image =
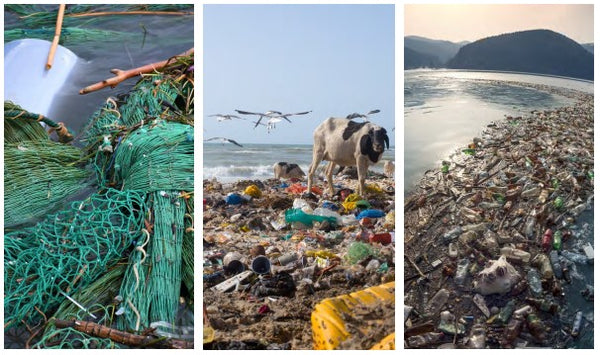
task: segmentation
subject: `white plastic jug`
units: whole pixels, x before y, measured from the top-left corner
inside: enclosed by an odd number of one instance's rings
[[[51,111],[54,100],[76,65],[78,57],[68,49],[59,45],[56,50],[53,64],[50,70],[45,69],[51,42],[38,39],[23,39],[9,42],[4,45],[4,100],[9,100],[30,112],[47,116],[51,118]]]

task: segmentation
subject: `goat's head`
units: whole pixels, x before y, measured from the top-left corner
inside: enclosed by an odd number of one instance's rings
[[[368,135],[370,137],[373,150],[378,153],[382,153],[384,150],[384,145],[385,143],[385,148],[389,149],[389,138],[385,129],[381,127],[376,126],[369,129]]]
[[[386,130],[383,128],[375,125],[370,127],[366,134],[363,135],[360,140],[360,149],[362,154],[367,155],[372,162],[376,163],[380,158],[385,148],[389,148],[389,139]]]

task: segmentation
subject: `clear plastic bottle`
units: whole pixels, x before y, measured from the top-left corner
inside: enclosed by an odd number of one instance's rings
[[[444,337],[444,333],[440,332],[429,332],[423,334],[412,336],[407,339],[408,345],[413,348],[419,348],[433,345],[441,342]]]
[[[529,285],[531,291],[533,295],[537,297],[541,296],[543,289],[542,291],[542,287],[541,280],[539,274],[536,269],[532,268],[528,270],[527,277],[527,278]]]
[[[574,337],[578,337],[580,333],[583,315],[582,311],[578,311],[575,317],[571,334]]]
[[[552,267],[554,274],[556,278],[561,279],[563,278],[562,269],[558,256],[558,252],[556,250],[552,250],[549,254],[550,263]]]
[[[468,273],[468,268],[470,263],[468,258],[462,258],[458,263],[457,268],[454,279],[456,284],[461,287],[464,286],[465,281]]]
[[[448,301],[449,295],[449,291],[446,289],[442,288],[434,295],[428,303],[426,308],[427,312],[433,314],[437,314],[446,303]]]
[[[500,249],[501,253],[501,254],[506,256],[509,260],[519,261],[526,264],[530,262],[531,255],[530,253],[523,250],[518,249],[510,247],[504,247]]]

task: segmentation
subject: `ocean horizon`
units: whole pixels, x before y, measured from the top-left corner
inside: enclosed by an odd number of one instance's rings
[[[255,180],[262,180],[274,177],[273,170],[273,165],[278,162],[297,163],[306,174],[312,161],[312,144],[263,144],[255,143],[243,144],[242,148],[229,143],[224,144],[205,142],[203,146],[203,179],[217,178],[220,182],[233,182],[246,179]],[[390,149],[386,149],[380,162],[369,167],[369,170],[379,173],[383,173],[383,160],[395,161],[395,147],[390,145]],[[321,161],[322,165],[327,164]]]

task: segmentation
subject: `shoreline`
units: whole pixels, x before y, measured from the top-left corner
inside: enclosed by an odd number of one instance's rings
[[[203,185],[205,204],[203,221],[204,267],[203,299],[206,307],[207,322],[214,330],[214,341],[204,345],[204,350],[231,349],[299,349],[312,350],[315,345],[312,332],[322,328],[312,325],[311,315],[317,304],[325,300],[393,282],[395,278],[394,243],[369,242],[370,235],[388,235],[394,232],[394,178],[367,177],[367,184],[379,189],[369,189],[365,197],[373,209],[381,210],[385,217],[375,218],[361,226],[352,212],[337,210],[339,216],[346,218],[344,224],[332,225],[326,221],[313,223],[312,227],[286,222],[285,212],[299,206],[309,214],[315,213],[329,202],[341,208],[343,200],[338,197],[317,195],[313,198],[303,197],[295,187],[307,183],[305,178],[297,182],[277,179],[253,180],[241,180],[228,184],[205,178]],[[372,309],[381,317],[373,319],[372,312],[358,312],[343,318],[349,327],[350,337],[336,346],[345,349],[367,349],[395,330],[394,318],[395,304],[383,302]],[[214,287],[236,276],[222,265],[234,255],[242,263],[241,269],[251,270],[252,260],[262,255],[269,259],[271,270],[267,275],[260,276],[252,272],[232,291],[220,291]],[[226,197],[232,193],[254,192],[250,185],[255,185],[260,191],[260,197],[242,197],[247,201],[240,204],[227,204]],[[355,190],[357,179],[335,178],[336,191],[347,188]],[[358,336],[354,324],[369,325],[369,337]],[[357,257],[357,248],[354,244],[369,251]],[[273,279],[278,279],[278,289],[269,283]],[[316,186],[325,188],[320,179]]]
[[[574,244],[570,228],[579,214],[593,203],[593,94],[536,84],[502,82],[535,88],[575,99],[574,105],[543,111],[534,111],[523,117],[507,117],[504,121],[492,123],[463,150],[450,155],[441,169],[427,172],[411,191],[405,195],[404,215],[405,281],[405,348],[423,347],[498,348],[535,346],[568,346],[572,340],[560,338],[560,329],[552,328],[547,339],[538,338],[535,321],[526,322],[513,314],[514,309],[525,309],[544,323],[555,322],[572,325],[572,314],[559,313],[554,315],[536,308],[524,299],[546,297],[564,307],[565,301],[560,290],[570,287],[564,278],[546,274],[542,279],[543,291],[534,293],[528,287],[528,276],[540,269],[534,261],[537,254],[548,255],[540,246],[540,240],[546,229],[560,233],[566,244]],[[487,272],[502,264],[498,259],[504,254],[515,273],[502,271],[498,277],[489,277]],[[484,309],[508,313],[501,321],[493,313],[484,315],[473,299],[479,292],[483,297]],[[499,281],[509,282],[505,292],[486,295]],[[569,272],[574,269],[559,251],[559,260]],[[461,326],[448,326],[449,319],[456,319]],[[443,337],[433,335],[440,330],[447,334]],[[477,293],[472,289],[473,281],[477,281]],[[491,269],[485,269],[495,262]]]

